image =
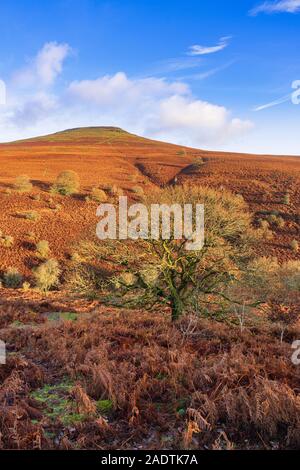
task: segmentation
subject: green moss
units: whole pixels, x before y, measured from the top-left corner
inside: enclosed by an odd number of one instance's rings
[[[78,314],[70,312],[63,312],[60,314],[60,318],[63,320],[72,321],[76,321],[78,318]]]
[[[54,421],[60,420],[65,425],[73,424],[84,420],[85,416],[77,413],[76,403],[70,398],[70,392],[73,386],[73,382],[66,380],[58,384],[53,385],[47,384],[43,387],[31,393],[30,396],[44,406],[44,415]]]
[[[181,398],[183,399],[179,399],[177,403],[176,412],[179,416],[185,416],[186,412],[186,410],[188,407],[188,399],[186,398]]]
[[[71,312],[52,312],[47,315],[48,321],[60,321],[58,320],[67,321],[76,321],[78,318],[78,314]]]
[[[112,412],[113,408],[113,404],[111,400],[107,399],[105,400],[101,400],[97,401],[96,406],[97,406],[97,410],[101,413],[105,414]]]

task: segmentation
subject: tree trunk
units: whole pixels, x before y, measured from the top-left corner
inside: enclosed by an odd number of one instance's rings
[[[183,304],[180,298],[176,297],[171,300],[171,303],[172,321],[173,322],[179,319],[183,312]]]

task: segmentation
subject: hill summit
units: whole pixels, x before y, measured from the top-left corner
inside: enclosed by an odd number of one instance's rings
[[[20,142],[46,142],[79,141],[93,139],[112,139],[121,136],[128,136],[133,135],[118,127],[108,126],[95,126],[93,127],[85,127],[73,128],[42,136],[26,139],[24,139]]]

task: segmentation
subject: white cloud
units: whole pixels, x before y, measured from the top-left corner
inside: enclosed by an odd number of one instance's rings
[[[253,125],[250,121],[232,118],[231,113],[224,107],[213,104],[200,100],[196,100],[191,97],[185,97],[176,95],[166,99],[160,103],[158,125],[153,131],[159,135],[167,134],[174,137],[177,136],[185,141],[189,143],[195,142],[199,145],[205,145],[212,142],[217,143],[223,142],[239,136],[252,129]]]
[[[254,16],[260,13],[278,13],[282,12],[293,13],[297,13],[300,9],[300,0],[279,0],[275,1],[267,1],[261,4],[254,8],[250,11],[250,14]]]
[[[128,79],[124,72],[119,72],[112,76],[107,75],[94,80],[85,80],[72,82],[69,87],[69,92],[73,95],[82,100],[89,101],[101,106],[109,106],[134,105],[134,103],[151,99],[157,98],[176,93],[181,94],[185,94],[189,92],[188,86],[181,82],[168,82],[164,79],[153,78],[135,79]]]
[[[13,120],[14,124],[18,127],[27,128],[27,129],[34,125],[38,122],[45,118],[51,113],[57,109],[58,103],[56,97],[52,95],[43,92],[39,92],[32,96],[31,96],[21,104],[16,106],[14,110]]]
[[[203,55],[205,55],[215,53],[224,49],[228,46],[230,38],[232,37],[222,37],[217,46],[210,46],[194,45],[189,48],[189,50],[188,54],[192,56]]]
[[[53,84],[58,75],[62,74],[63,64],[66,58],[72,50],[68,44],[60,44],[56,42],[50,42],[45,44],[41,50],[38,53],[34,59],[30,60],[29,65],[16,73],[14,78],[18,84],[25,87],[35,85],[40,87],[45,86],[49,86]]]

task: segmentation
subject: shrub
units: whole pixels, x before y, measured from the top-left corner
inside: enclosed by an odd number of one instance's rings
[[[80,183],[79,177],[77,173],[71,170],[67,170],[60,173],[51,189],[52,192],[60,194],[65,196],[67,195],[71,195],[79,191]]]
[[[299,251],[299,245],[298,241],[294,239],[294,240],[291,241],[290,246],[291,250],[296,253]]]
[[[274,225],[279,228],[283,228],[285,226],[285,222],[283,218],[277,213],[274,212],[269,215],[268,214],[267,220],[269,223]]]
[[[31,287],[29,282],[25,282],[22,284],[22,288],[24,292],[28,292],[30,290],[30,286]]]
[[[44,240],[40,240],[36,245],[36,249],[37,253],[40,258],[47,258],[49,254],[50,250],[48,241]]]
[[[285,226],[285,222],[283,218],[280,216],[278,216],[274,222],[275,225],[279,228],[283,228]]]
[[[287,191],[284,195],[282,201],[283,204],[288,205],[290,204],[290,193]]]
[[[107,195],[104,190],[103,190],[99,188],[93,188],[91,192],[90,198],[94,201],[100,203],[106,202],[108,198]]]
[[[101,273],[94,269],[91,265],[87,263],[83,263],[82,257],[77,253],[72,256],[73,264],[70,269],[66,274],[66,282],[69,289],[73,292],[79,293],[89,298],[95,298],[96,294],[102,286],[102,278]]]
[[[21,212],[17,213],[17,216],[21,218],[35,222],[40,220],[41,216],[38,212],[34,211],[24,211],[26,212]]]
[[[267,240],[271,240],[273,237],[273,232],[269,229],[270,225],[268,221],[267,220],[259,219],[259,230],[261,234],[262,238],[266,239]]]
[[[193,163],[193,167],[196,169],[201,167],[204,163],[203,158],[201,157],[197,157]]]
[[[60,269],[57,260],[53,259],[49,259],[39,266],[34,270],[34,275],[36,283],[36,287],[40,290],[46,292],[52,288],[58,285],[60,273]]]
[[[4,236],[0,239],[1,245],[5,247],[5,248],[9,248],[13,246],[14,242],[14,237],[7,235],[5,236]]]
[[[264,230],[265,230],[269,229],[270,225],[268,221],[267,220],[259,219],[259,227]]]
[[[32,190],[32,185],[28,176],[26,175],[21,175],[17,177],[16,176],[14,187],[18,192],[23,193],[28,192]]]
[[[33,241],[35,240],[35,236],[34,232],[29,232],[26,234],[26,238],[28,238],[28,240]]]
[[[119,283],[127,287],[131,287],[135,285],[136,284],[138,279],[136,275],[130,272],[123,272],[117,279],[117,286],[118,284]]]
[[[22,283],[23,276],[22,278],[22,276],[16,268],[8,268],[8,269],[4,274],[4,283],[6,287],[11,288],[19,288]]]
[[[116,185],[114,184],[115,185],[110,185],[106,186],[106,189],[111,196],[122,196],[123,194],[123,190]]]

